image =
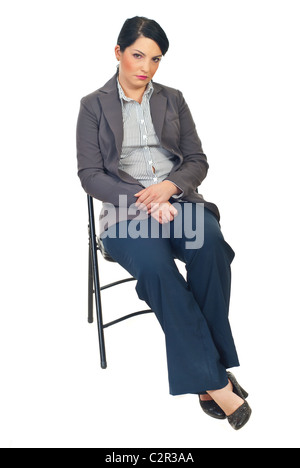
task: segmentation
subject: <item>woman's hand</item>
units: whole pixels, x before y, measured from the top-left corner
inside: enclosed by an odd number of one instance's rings
[[[176,194],[180,194],[181,192],[179,188],[174,184],[170,181],[164,181],[160,183],[152,185],[146,188],[135,194],[136,198],[137,196],[136,206],[144,205],[144,211],[147,207],[149,214],[151,211],[151,204],[164,203],[168,202],[171,197]]]
[[[152,203],[150,212],[152,217],[161,224],[165,224],[170,222],[174,220],[174,218],[178,215],[178,211],[174,208],[172,204],[168,202],[164,202],[166,203],[159,203],[153,204]]]
[[[176,209],[172,205],[169,200],[172,196],[176,194],[180,194],[180,189],[176,185],[169,181],[164,181],[160,183],[152,185],[146,188],[135,194],[136,198],[137,196],[136,206],[141,209],[148,212],[155,219],[161,224],[165,224],[174,220],[178,213]]]

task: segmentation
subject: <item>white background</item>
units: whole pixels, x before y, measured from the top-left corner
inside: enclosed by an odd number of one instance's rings
[[[299,447],[299,229],[298,225],[299,157],[299,2],[291,0],[252,0],[136,1],[64,0],[22,1],[1,2],[0,20],[1,48],[1,222],[0,443],[2,447],[89,447],[284,448]],[[234,432],[227,423],[210,419],[201,412],[195,396],[170,397],[168,391],[164,338],[154,315],[136,318],[106,331],[108,370],[100,371],[96,324],[87,325],[87,213],[86,198],[76,174],[75,132],[80,98],[103,85],[115,73],[114,45],[125,18],[141,15],[156,19],[167,32],[171,46],[155,78],[159,82],[180,89],[190,106],[210,164],[209,176],[201,188],[205,198],[218,204],[221,212],[223,233],[236,252],[233,273],[231,320],[242,366],[233,372],[249,392],[253,415],[250,423],[240,432]],[[142,306],[132,284],[102,295],[106,321],[122,312],[131,312]],[[120,267],[100,261],[102,284],[127,275]]]

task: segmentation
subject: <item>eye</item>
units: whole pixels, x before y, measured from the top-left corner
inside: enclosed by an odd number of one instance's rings
[[[155,58],[152,60],[156,63],[159,63],[161,60],[161,58]]]
[[[142,56],[139,54],[135,53],[134,55],[133,53],[133,57],[137,58],[135,59],[140,59]]]

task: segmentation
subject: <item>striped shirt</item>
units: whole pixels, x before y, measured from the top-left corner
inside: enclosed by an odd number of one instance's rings
[[[162,182],[170,173],[174,165],[174,154],[162,148],[154,128],[150,111],[150,99],[154,90],[152,82],[149,83],[143,97],[141,104],[134,100],[127,97],[124,92],[118,80],[117,81],[120,99],[122,104],[122,108],[124,131],[124,137],[122,147],[122,153],[120,159],[119,168],[139,181],[145,187]]]

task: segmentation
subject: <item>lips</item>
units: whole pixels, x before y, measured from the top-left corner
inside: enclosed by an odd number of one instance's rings
[[[138,76],[137,74],[137,78],[141,80],[145,80],[149,77],[145,76],[142,76],[144,75]]]

